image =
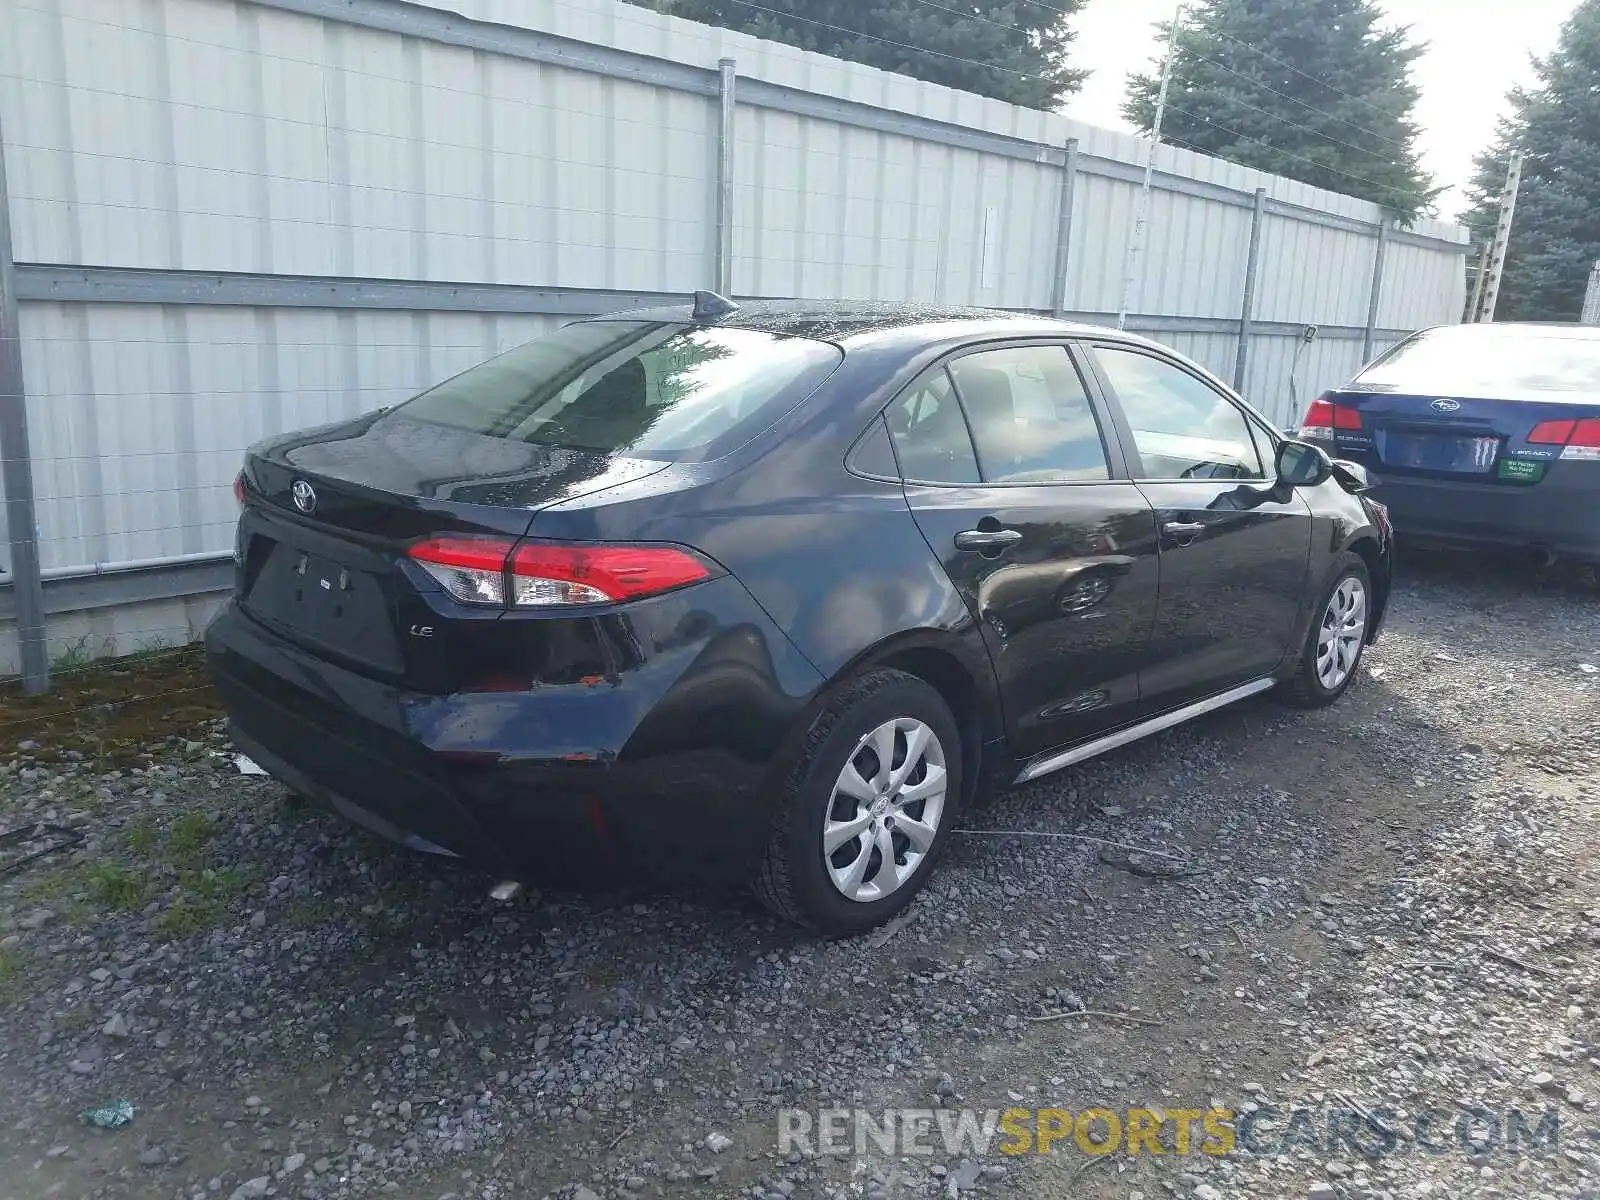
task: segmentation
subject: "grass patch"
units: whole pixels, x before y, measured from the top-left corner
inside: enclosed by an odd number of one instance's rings
[[[310,929],[319,927],[334,919],[336,912],[331,901],[324,899],[296,899],[288,905],[285,912],[285,920],[291,928]]]
[[[17,680],[0,680],[0,723],[27,730],[26,738],[39,744],[32,756],[41,761],[57,761],[66,750],[77,750],[89,760],[105,767],[139,765],[151,744],[176,735],[186,735],[220,714],[220,706],[205,671],[203,652],[198,646],[150,648],[116,659],[98,657],[107,647],[85,638],[69,644],[55,655],[53,689],[42,695],[27,695]]]
[[[78,1033],[90,1027],[96,1021],[96,1011],[92,1006],[85,1004],[63,1011],[55,1016],[54,1024],[57,1031],[65,1033]]]
[[[130,911],[141,907],[146,899],[147,887],[145,877],[115,863],[97,862],[89,867],[88,878],[91,891],[103,904],[121,910]]]
[[[381,886],[378,893],[380,902],[388,909],[403,910],[417,903],[421,896],[421,889],[412,883],[389,882]]]
[[[58,866],[54,868],[37,869],[32,879],[28,880],[23,890],[23,895],[29,903],[47,904],[64,898],[83,882],[72,866]]]
[[[149,853],[155,848],[157,836],[157,827],[149,817],[141,817],[132,822],[125,831],[125,843],[127,848],[134,853],[143,855]]]
[[[12,949],[0,948],[0,997],[9,1003],[19,994],[24,971],[23,957],[20,952]]]
[[[180,884],[183,891],[205,902],[227,903],[242,897],[255,877],[250,868],[234,867],[180,872]]]
[[[206,901],[194,899],[185,894],[178,896],[158,918],[156,928],[159,933],[170,939],[184,938],[208,931],[220,922],[221,916],[219,907]]]
[[[225,867],[205,870],[188,869],[180,872],[178,893],[155,923],[156,932],[169,939],[179,939],[204,933],[228,921],[237,902],[254,882],[255,873],[249,868]]]
[[[156,637],[140,639],[138,648],[122,656],[119,661],[121,665],[136,667],[156,659],[167,657],[182,647],[167,639]]]
[[[168,851],[174,861],[181,864],[192,864],[200,858],[215,835],[216,829],[215,821],[208,813],[190,812],[182,815],[170,826],[167,836]]]
[[[71,642],[66,643],[50,659],[50,669],[54,674],[80,671],[91,665],[98,656],[88,635]]]

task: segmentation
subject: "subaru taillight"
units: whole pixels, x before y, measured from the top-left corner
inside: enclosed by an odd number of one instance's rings
[[[461,603],[519,609],[619,603],[666,592],[712,577],[712,565],[686,549],[665,545],[604,545],[540,542],[515,543],[504,538],[436,537],[412,546],[407,554]]]
[[[1303,429],[1359,430],[1363,427],[1359,411],[1351,407],[1338,404],[1325,396],[1312,401],[1301,424]]]
[[[1600,418],[1542,420],[1527,437],[1530,444],[1553,445],[1584,450],[1600,450]],[[1577,457],[1588,455],[1573,455]]]
[[[240,508],[246,507],[247,499],[247,494],[244,474],[242,470],[236,476],[233,482],[233,492],[236,502]]]

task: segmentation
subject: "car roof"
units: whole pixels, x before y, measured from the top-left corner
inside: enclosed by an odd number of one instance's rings
[[[955,325],[962,334],[993,337],[1042,335],[1114,337],[1132,342],[1146,341],[1103,327],[1063,321],[1039,315],[992,309],[900,302],[785,300],[741,302],[738,310],[708,323],[724,328],[740,328],[840,343],[890,332],[916,333],[922,326],[944,338],[950,336]],[[623,319],[693,324],[693,306],[678,305],[611,313],[593,320]]]
[[[1573,340],[1600,340],[1600,327],[1574,323],[1542,322],[1492,322],[1435,326],[1421,332],[1432,335],[1441,333],[1493,337],[1522,336],[1532,338],[1543,338]]]

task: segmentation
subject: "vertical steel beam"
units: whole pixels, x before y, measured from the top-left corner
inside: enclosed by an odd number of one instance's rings
[[[4,154],[4,129],[0,126],[0,459],[3,463],[3,487],[10,555],[10,567],[17,620],[17,645],[25,690],[31,694],[48,690],[49,679],[33,485],[28,433],[19,321]]]
[[[1075,185],[1079,167],[1079,139],[1070,137],[1065,144],[1065,159],[1059,192],[1059,206],[1052,294],[1052,313],[1058,319],[1068,310],[1067,277],[1070,261]]]
[[[1234,391],[1243,392],[1252,336],[1254,303],[1257,286],[1262,236],[1266,213],[1267,194],[1265,187],[1258,187],[1255,192],[1251,229],[1247,255],[1233,382]]]
[[[1391,224],[1386,218],[1379,226],[1367,319],[1363,334],[1362,351],[1362,365],[1371,362],[1381,302],[1385,267]]]
[[[724,296],[732,296],[734,195],[734,160],[736,60],[728,56],[719,60],[719,117],[718,170],[715,215],[716,226],[715,291]]]

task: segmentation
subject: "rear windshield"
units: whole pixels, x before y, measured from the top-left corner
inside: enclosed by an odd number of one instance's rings
[[[712,458],[736,448],[816,389],[842,362],[843,352],[829,343],[750,330],[625,321],[576,323],[476,366],[399,406],[394,415],[494,437],[652,459],[680,461]]]
[[[1465,325],[1427,331],[1399,344],[1360,375],[1355,386],[1360,390],[1511,400],[1553,400],[1570,394],[1573,399],[1600,400],[1600,337],[1569,333],[1478,325]]]

